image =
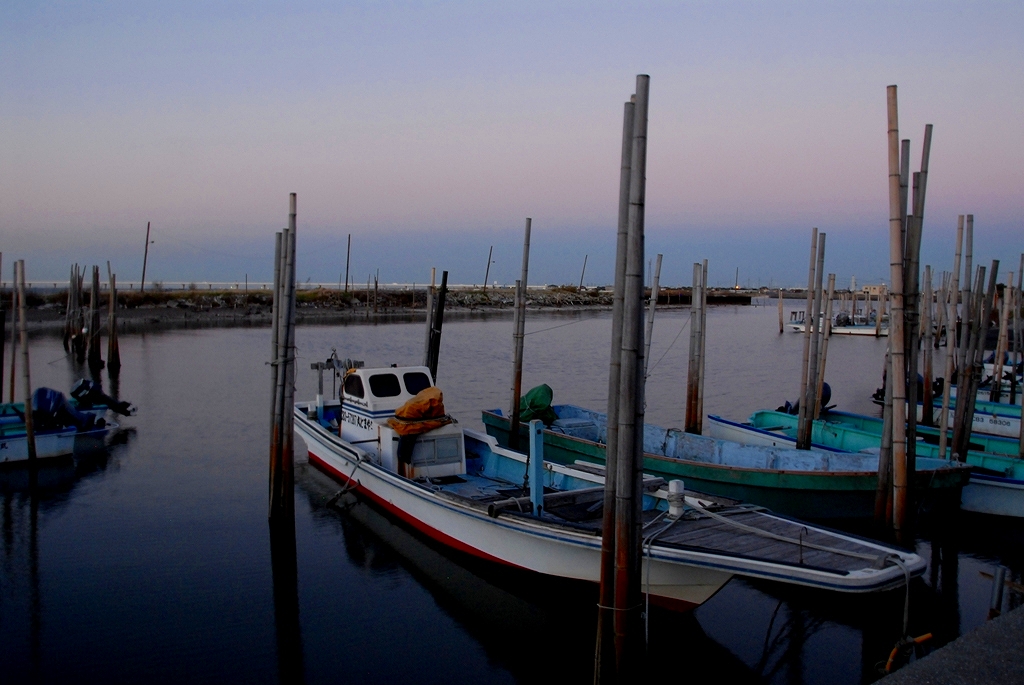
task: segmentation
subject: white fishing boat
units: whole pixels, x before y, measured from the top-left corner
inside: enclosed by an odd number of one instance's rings
[[[834,316],[831,331],[832,335],[840,335],[882,337],[888,337],[888,322],[884,318],[880,327],[876,329],[874,318],[869,319],[859,314],[855,319],[851,320],[848,314],[842,312]],[[790,331],[803,333],[805,329],[805,318],[802,312],[791,312],[791,318],[786,326]]]
[[[599,581],[604,470],[595,464],[562,465],[543,461],[542,423],[531,423],[530,456],[502,448],[493,437],[464,429],[445,415],[427,367],[351,368],[345,375],[340,398],[296,403],[294,428],[307,444],[310,462],[361,495],[422,532],[456,550],[502,564],[554,576],[592,582]],[[644,544],[643,565],[644,590],[653,601],[683,609],[701,605],[736,574],[843,592],[872,592],[899,586],[925,569],[925,561],[916,554],[778,516],[761,508],[681,490],[682,483],[645,475],[643,503]]]

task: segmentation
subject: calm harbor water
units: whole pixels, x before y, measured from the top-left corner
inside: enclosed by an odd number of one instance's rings
[[[294,578],[283,572],[278,549],[272,566],[270,537],[266,521],[269,329],[234,328],[123,336],[121,382],[104,386],[141,407],[105,453],[41,471],[34,485],[22,469],[0,473],[0,680],[7,682],[445,682],[590,681],[595,610],[593,589],[504,570],[447,551],[353,498],[326,507],[339,486],[307,464],[297,467]],[[667,678],[714,677],[728,682],[857,683],[873,681],[902,629],[903,591],[872,597],[842,597],[735,578],[716,596],[688,616],[653,610],[649,622],[650,675]],[[992,582],[981,574],[1004,562],[1018,581],[1024,566],[1024,526],[971,517],[925,527],[916,545],[932,566],[911,588],[910,633],[933,632],[939,645],[985,621]],[[796,397],[802,346],[800,335],[777,333],[777,312],[771,307],[714,307],[709,310],[705,411],[737,419]],[[524,388],[548,382],[556,400],[604,408],[610,319],[607,312],[532,315],[527,325]],[[438,379],[449,409],[465,426],[479,427],[479,410],[509,404],[511,320],[504,315],[446,323]],[[298,398],[313,397],[317,381],[308,364],[337,353],[376,365],[417,362],[422,358],[423,323],[299,327]],[[653,342],[647,413],[650,423],[681,426],[688,345],[687,311],[659,311]],[[830,343],[827,379],[833,387],[833,403],[852,412],[874,413],[869,397],[880,377],[885,340],[834,337]],[[66,359],[56,337],[31,342],[33,382],[65,390],[85,372]]]

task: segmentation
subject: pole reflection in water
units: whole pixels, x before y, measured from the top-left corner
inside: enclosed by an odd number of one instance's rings
[[[294,518],[269,524],[274,606],[279,676],[282,683],[305,683],[302,640],[300,628],[295,526]]]

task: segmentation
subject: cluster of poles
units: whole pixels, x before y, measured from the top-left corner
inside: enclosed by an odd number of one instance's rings
[[[92,266],[91,282],[87,305],[84,290],[84,272],[78,264],[72,265],[70,274],[63,337],[64,349],[81,363],[87,360],[90,370],[97,372],[106,365],[109,372],[116,375],[121,367],[116,321],[117,317],[117,296],[116,277],[107,261],[108,279],[107,323],[108,337],[107,362],[103,361],[101,351],[100,271],[98,266]]]
[[[643,637],[641,579],[641,501],[645,381],[644,308],[644,225],[649,79],[648,75],[638,75],[634,96],[624,106],[620,183],[607,414],[608,423],[597,639],[595,654],[595,682],[619,682],[639,679],[643,666]]]
[[[294,535],[294,474],[293,469],[295,368],[296,261],[295,256],[297,212],[297,195],[290,194],[288,228],[275,234],[274,285],[272,309],[271,350],[272,401],[271,408],[269,502],[269,519],[272,524],[290,524]]]
[[[87,307],[83,289],[84,278],[78,265],[72,266],[64,328],[64,349],[81,363],[87,360],[91,371],[97,372],[105,366],[112,377],[116,377],[121,366],[116,326],[117,306],[116,281],[108,261],[109,290],[107,323],[108,333],[107,362],[103,361],[101,353],[101,329],[99,267],[93,266],[91,288]],[[8,383],[5,388],[4,372],[7,313],[0,300],[0,401],[6,388],[11,404],[16,400],[17,363],[20,355],[25,406],[30,406],[32,396],[26,314],[26,284],[24,259],[14,262],[14,286],[11,297],[12,327],[10,359],[8,369]],[[37,458],[32,411],[25,411],[28,459],[31,463]],[[2,269],[2,253],[0,253],[0,269]]]
[[[823,292],[823,281],[826,235],[816,228],[812,230],[806,308],[803,348],[796,448],[810,450],[813,422],[820,414],[829,339],[831,334],[832,310],[835,286],[835,274],[829,274],[827,292]]]
[[[24,260],[16,260],[14,264],[14,275],[11,302],[12,319],[11,354],[9,372],[9,398],[11,403],[15,403],[16,387],[16,361],[20,352],[22,371],[22,387],[26,405],[30,405],[32,392],[30,374],[30,359],[28,341],[26,311],[26,281]],[[25,411],[25,419],[28,459],[30,464],[34,464],[37,457],[32,411]],[[3,362],[5,358],[4,343],[6,327],[6,311],[0,301],[0,400],[2,400],[4,385]],[[2,272],[2,253],[0,253],[0,272]]]

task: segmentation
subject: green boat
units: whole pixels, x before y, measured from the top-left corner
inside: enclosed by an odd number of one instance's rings
[[[1016,457],[1019,449],[1019,441],[1014,439],[972,432],[968,450],[979,452]],[[838,424],[876,435],[881,435],[883,421],[879,418],[839,411],[829,411],[824,420],[830,424]],[[940,437],[940,429],[919,424],[916,429],[918,438],[918,451],[922,450],[922,444],[935,447],[934,453],[928,452],[922,456],[939,456],[937,449]],[[951,443],[952,431],[946,430]],[[778,412],[765,412],[774,414]]]
[[[962,494],[962,505],[965,510],[1003,516],[1024,517],[1024,461],[1014,456],[970,450],[965,461],[974,469]],[[842,412],[829,412],[826,419],[813,421],[812,441],[822,449],[846,452],[879,452],[881,440],[881,420]],[[713,416],[709,417],[709,433],[714,437],[739,441],[750,445],[769,446],[795,445],[798,417],[779,411],[758,411],[752,415],[748,423],[736,423]],[[917,463],[920,467],[922,458],[938,459],[938,446],[919,439],[916,443]],[[980,435],[977,446],[972,436],[972,447],[986,445],[997,439]]]
[[[877,454],[838,453],[822,449],[799,450],[789,447],[763,447],[686,433],[678,429],[666,429],[648,424],[644,426],[644,472],[670,480],[682,479],[688,489],[731,498],[763,506],[794,517],[813,519],[840,519],[865,518],[873,515],[877,475]],[[604,414],[572,405],[553,405],[554,416],[544,433],[545,460],[566,464],[580,462],[603,465],[605,457],[606,419]],[[940,460],[918,457],[915,492],[923,494],[923,503],[928,507],[959,507],[961,490],[969,478],[970,468]],[[505,446],[509,444],[510,420],[500,410],[482,411],[482,420],[488,433]],[[522,425],[520,445],[526,446],[526,427]]]

